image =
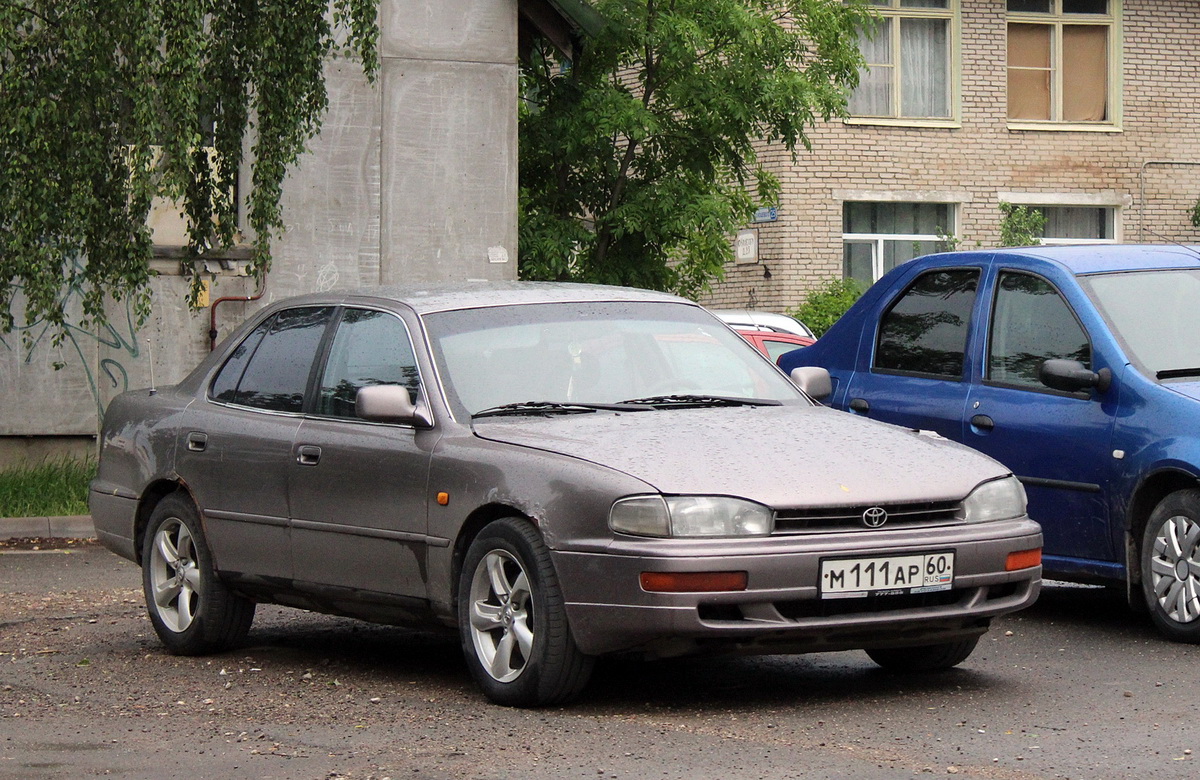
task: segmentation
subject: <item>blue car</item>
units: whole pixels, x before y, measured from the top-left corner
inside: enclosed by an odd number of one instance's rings
[[[828,404],[858,415],[936,433],[989,454],[1013,470],[1027,489],[1029,515],[1044,527],[1044,575],[1068,581],[1126,584],[1131,606],[1146,606],[1159,630],[1174,640],[1200,643],[1200,248],[1177,246],[1088,245],[958,252],[916,258],[885,274],[816,344],[784,355],[779,364],[786,372],[804,366],[828,369]],[[812,386],[813,375],[810,367],[796,374]]]

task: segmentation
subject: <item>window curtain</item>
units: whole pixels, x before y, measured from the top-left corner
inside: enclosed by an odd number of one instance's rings
[[[1107,27],[1090,25],[1063,25],[1063,119],[1067,121],[1102,121],[1107,119],[1108,82],[1107,77]]]
[[[859,47],[867,65],[859,73],[860,81],[849,102],[850,114],[858,116],[893,116],[892,99],[893,61],[891,30],[892,19],[883,19],[872,27],[859,32]]]
[[[1042,209],[1046,217],[1044,233],[1045,238],[1102,239],[1110,238],[1108,226],[1108,210],[1103,208],[1083,207],[1046,207]]]
[[[901,20],[900,32],[901,96],[900,116],[942,118],[950,116],[949,95],[949,20],[939,19],[907,18]]]
[[[1051,25],[1013,23],[1008,25],[1008,119],[1051,120]]]

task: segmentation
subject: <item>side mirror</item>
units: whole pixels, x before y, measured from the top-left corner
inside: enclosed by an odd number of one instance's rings
[[[430,427],[431,423],[424,412],[415,405],[407,388],[401,385],[374,385],[361,388],[356,395],[356,408],[358,417],[367,421],[394,423],[410,425],[417,427]]]
[[[1106,368],[1094,373],[1078,361],[1066,359],[1051,359],[1043,362],[1039,370],[1039,380],[1046,386],[1052,389],[1069,392],[1078,392],[1093,388],[1102,393],[1108,390],[1112,381],[1112,371]]]
[[[790,377],[794,384],[811,398],[821,401],[829,397],[832,393],[832,380],[827,369],[819,367],[802,366],[794,369],[790,372]]]

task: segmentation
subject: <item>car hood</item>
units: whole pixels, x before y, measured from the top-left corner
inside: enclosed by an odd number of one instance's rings
[[[598,413],[543,417],[485,418],[474,423],[475,434],[488,440],[563,454],[627,473],[665,494],[698,494],[738,496],[775,507],[852,505],[962,499],[980,482],[1009,473],[1000,463],[948,440],[821,407],[784,406],[662,410],[626,413]]]
[[[1200,401],[1200,382],[1193,381],[1187,382],[1171,382],[1162,386],[1174,392],[1191,399]]]

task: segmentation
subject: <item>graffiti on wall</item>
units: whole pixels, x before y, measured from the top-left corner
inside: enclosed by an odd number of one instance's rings
[[[69,313],[59,342],[54,324],[40,319],[29,323],[19,324],[8,334],[0,333],[0,348],[14,354],[25,366],[31,366],[39,352],[47,350],[59,353],[59,359],[52,364],[55,371],[64,369],[75,362],[70,357],[76,358],[91,394],[98,417],[102,417],[106,399],[129,389],[129,372],[123,361],[138,359],[140,354],[132,306],[127,298],[120,312],[112,311],[108,322],[85,330]],[[63,311],[78,312],[82,307],[76,302],[82,299],[82,287],[73,283],[63,288]],[[97,346],[108,347],[107,355],[95,360]],[[77,271],[81,262],[76,259]]]

